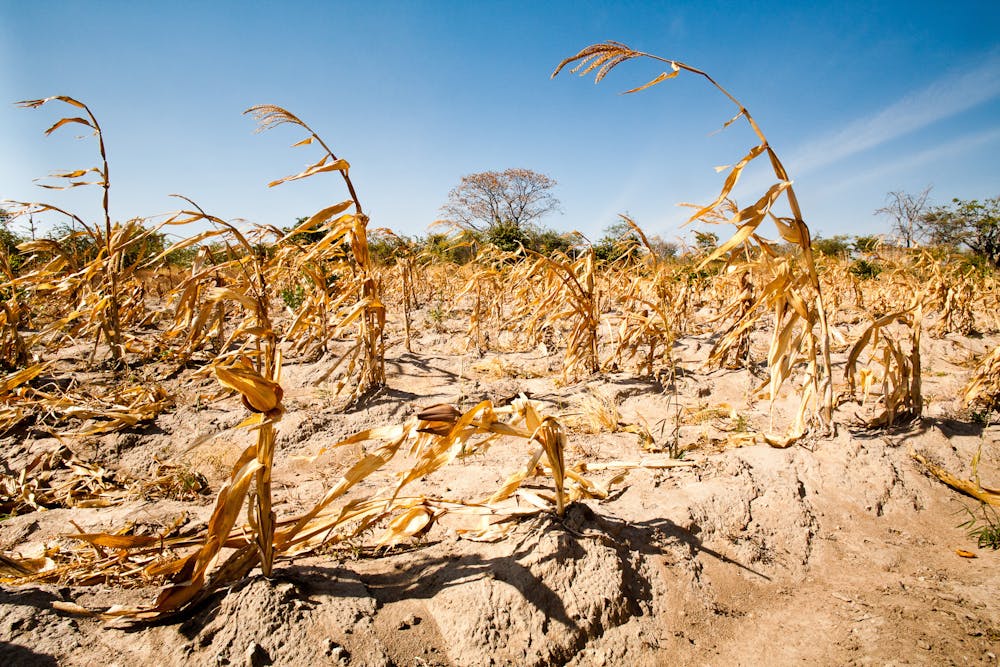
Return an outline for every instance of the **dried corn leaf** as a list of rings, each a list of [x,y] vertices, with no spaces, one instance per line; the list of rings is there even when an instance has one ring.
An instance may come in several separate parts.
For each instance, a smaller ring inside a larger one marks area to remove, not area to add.
[[[920,463],[933,475],[947,485],[965,494],[982,502],[995,506],[1000,506],[1000,490],[983,488],[977,483],[959,478],[949,472],[943,468],[930,462],[921,454],[911,451],[911,456]]]
[[[239,393],[249,409],[259,413],[271,413],[280,408],[283,391],[278,383],[266,378],[244,361],[229,366],[213,365],[213,371],[220,384]]]
[[[990,409],[1000,408],[1000,344],[988,354],[984,356],[977,365],[966,385],[962,390],[963,401],[967,406],[975,405]]]

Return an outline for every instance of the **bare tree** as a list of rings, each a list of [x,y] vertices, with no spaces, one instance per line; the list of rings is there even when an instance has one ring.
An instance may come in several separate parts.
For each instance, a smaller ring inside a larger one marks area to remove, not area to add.
[[[914,195],[899,191],[890,192],[887,196],[887,205],[876,210],[873,214],[889,217],[892,233],[903,242],[907,248],[911,248],[917,242],[923,231],[920,223],[926,211],[926,205],[932,186],[928,185],[919,193]]]
[[[467,229],[482,232],[502,223],[520,228],[545,215],[559,210],[559,201],[550,192],[557,182],[548,176],[526,169],[508,169],[501,172],[491,171],[472,174],[462,177],[460,184],[449,193],[447,203],[440,209],[445,219]]]

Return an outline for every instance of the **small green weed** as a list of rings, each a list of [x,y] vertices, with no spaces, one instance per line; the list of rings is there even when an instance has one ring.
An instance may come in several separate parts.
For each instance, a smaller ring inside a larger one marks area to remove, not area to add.
[[[281,290],[280,295],[285,305],[293,311],[296,311],[306,299],[306,291],[304,286],[300,283],[292,287]]]
[[[1000,515],[995,508],[985,503],[981,503],[979,515],[968,507],[964,508],[970,518],[958,526],[964,528],[971,539],[975,539],[979,548],[990,548],[995,550],[1000,549]]]
[[[970,411],[969,415],[972,423],[985,427],[989,425],[994,411],[990,409],[976,410],[975,409]]]
[[[436,331],[441,331],[443,328],[443,322],[449,314],[442,303],[438,303],[428,311],[428,318],[432,323]]]
[[[737,414],[733,427],[737,433],[745,433],[750,431],[751,427],[750,422],[741,414]]]

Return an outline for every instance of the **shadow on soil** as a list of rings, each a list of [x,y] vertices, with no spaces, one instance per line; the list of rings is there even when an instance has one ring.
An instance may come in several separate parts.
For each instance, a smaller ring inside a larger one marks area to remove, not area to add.
[[[546,514],[529,520],[510,538],[512,546],[504,555],[490,556],[477,552],[475,542],[458,542],[464,552],[456,552],[456,542],[431,545],[425,550],[409,550],[402,559],[398,552],[388,553],[385,570],[358,575],[349,567],[315,565],[281,568],[276,579],[294,583],[304,597],[320,592],[341,597],[372,596],[382,605],[407,599],[429,599],[446,589],[488,578],[505,583],[517,590],[524,599],[548,617],[572,628],[579,628],[577,621],[571,617],[559,592],[537,574],[549,560],[560,563],[584,558],[595,543],[615,552],[632,614],[641,615],[640,606],[652,600],[651,582],[642,573],[641,562],[644,557],[669,555],[676,562],[678,551],[691,558],[703,554],[767,580],[768,576],[703,545],[696,535],[664,519],[632,523],[597,514],[585,504],[576,504],[568,508],[563,520]],[[557,547],[540,550],[539,543],[545,536],[557,538]]]
[[[8,667],[55,667],[60,664],[54,657],[45,654],[37,653],[25,647],[15,644],[0,642],[0,663]]]
[[[48,591],[36,588],[10,589],[0,588],[0,605],[4,610],[4,625],[8,627],[12,637],[17,637],[21,631],[30,629],[25,623],[37,623],[35,619],[37,612],[32,612],[27,619],[20,612],[16,611],[16,607],[30,607],[40,612],[58,614],[52,610],[52,603],[61,599],[58,595]],[[54,666],[60,663],[52,656],[34,651],[24,646],[3,641],[0,641],[0,665],[9,666]],[[14,619],[6,615],[14,613]]]

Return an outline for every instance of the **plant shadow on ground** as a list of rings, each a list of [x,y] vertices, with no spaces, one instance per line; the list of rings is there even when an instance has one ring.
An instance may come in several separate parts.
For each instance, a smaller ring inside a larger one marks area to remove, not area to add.
[[[6,608],[9,606],[28,606],[45,610],[51,610],[53,602],[60,601],[62,598],[50,591],[45,589],[28,587],[24,588],[10,589],[0,587],[0,605]]]
[[[908,441],[917,441],[935,427],[948,439],[955,437],[982,437],[986,429],[985,425],[971,421],[965,421],[953,418],[922,418],[909,424],[901,425],[897,428],[879,431],[864,432],[871,438],[882,437],[886,435],[897,435],[901,444]],[[856,437],[864,437],[864,436],[851,432]]]
[[[578,622],[568,610],[561,595],[536,573],[547,561],[566,562],[584,559],[591,543],[597,542],[616,551],[631,615],[642,615],[641,606],[653,600],[652,584],[639,569],[639,558],[661,556],[677,557],[678,548],[690,559],[702,553],[767,580],[768,576],[703,545],[694,531],[688,531],[665,519],[633,523],[597,514],[587,506],[579,503],[568,508],[566,518],[544,515],[529,520],[511,537],[503,555],[490,556],[477,552],[477,543],[463,543],[463,548],[456,549],[454,543],[434,543],[423,549],[389,552],[386,557],[401,556],[407,559],[395,562],[384,571],[354,572],[350,566],[288,565],[277,571],[272,583],[291,582],[304,600],[317,593],[344,598],[358,597],[375,598],[380,606],[398,601],[433,598],[444,590],[489,578],[510,585],[528,602],[547,617],[575,630],[581,629]],[[184,635],[193,636],[210,623],[218,612],[225,593],[217,593],[201,604],[179,628]],[[553,536],[557,538],[557,548],[537,558],[540,540]]]
[[[667,390],[662,381],[664,377],[645,375],[633,375],[619,372],[617,373],[595,374],[605,391],[615,391],[617,400],[623,400],[637,396],[643,396],[653,394],[662,394]],[[585,388],[592,383],[593,378],[577,383],[581,388]]]
[[[406,413],[409,403],[419,399],[420,395],[415,393],[387,386],[383,386],[372,390],[353,401],[348,402],[343,409],[344,414],[377,411],[395,419]]]
[[[642,608],[653,600],[653,586],[641,570],[642,557],[666,557],[668,566],[704,554],[769,581],[769,576],[705,546],[697,536],[698,528],[689,531],[664,518],[633,523],[598,513],[583,503],[571,504],[562,520],[548,513],[525,521],[508,540],[505,554],[492,556],[477,552],[478,542],[464,542],[457,550],[454,542],[432,542],[416,548],[389,551],[385,556],[364,559],[369,563],[398,557],[407,559],[387,565],[384,571],[357,572],[348,565],[285,565],[277,569],[267,585],[273,588],[283,583],[294,585],[293,597],[311,605],[319,604],[311,596],[325,596],[343,599],[376,599],[378,606],[405,600],[433,598],[444,590],[488,578],[510,585],[543,615],[574,630],[582,630],[557,591],[534,572],[551,560],[558,564],[584,559],[593,542],[615,551],[624,585],[630,617],[643,615]],[[238,595],[245,588],[263,580],[260,575],[248,577],[234,587],[215,592],[187,610],[155,621],[119,626],[126,632],[140,632],[144,627],[177,625],[180,633],[191,640],[216,619],[227,596]],[[13,594],[0,590],[0,604],[28,604],[49,610],[57,596],[39,589]],[[537,558],[539,541],[556,536],[558,547]]]
[[[406,352],[401,354],[397,359],[386,359],[386,366],[393,371],[387,374],[395,380],[403,380],[408,376],[406,366],[410,365],[414,367],[420,372],[420,376],[425,380],[429,377],[437,377],[441,379],[444,387],[450,386],[462,379],[457,374],[443,367],[432,365],[431,361],[444,359],[443,357],[429,356],[423,356],[413,353]]]
[[[0,663],[9,667],[46,667],[50,666],[55,667],[61,664],[55,658],[49,655],[35,652],[30,649],[20,645],[7,643],[0,641]]]
[[[428,389],[432,396],[426,396],[395,387],[399,385],[407,385],[407,378],[419,377],[421,386],[426,386],[427,378],[440,378],[442,388],[456,384],[461,378],[457,374],[442,367],[432,365],[431,360],[411,353],[404,353],[396,360],[386,360],[387,372],[387,383],[383,386],[374,388],[368,392],[348,402],[339,409],[344,413],[354,413],[389,407],[391,416],[396,416],[405,411],[410,403],[417,402],[422,404],[430,402],[440,402],[444,389],[438,390],[431,385]]]
[[[975,421],[966,421],[950,418],[942,418],[940,419],[925,419],[924,422],[927,423],[927,428],[934,426],[938,427],[945,436],[949,438],[956,436],[970,436],[981,437],[986,429],[986,425]]]
[[[862,424],[846,425],[845,427],[852,437],[859,440],[882,440],[888,443],[887,436],[894,436],[898,438],[898,443],[888,444],[901,444],[906,441],[917,440],[927,434],[932,428],[937,427],[946,438],[961,437],[981,437],[986,429],[986,425],[973,421],[969,421],[948,417],[937,418],[923,417],[900,422],[892,426],[884,427],[869,427]]]
[[[20,607],[30,607],[48,614],[60,614],[52,610],[52,603],[61,599],[58,595],[44,589],[34,588],[11,590],[0,588],[0,605],[3,609],[4,625],[10,630],[10,636],[3,639],[11,639],[19,635],[25,622],[33,624],[38,622],[38,616],[28,614],[26,619],[15,608]],[[21,645],[0,641],[0,664],[7,666],[54,666],[60,664],[55,658],[47,654],[37,652]],[[15,615],[13,620],[8,618]],[[29,626],[22,629],[29,630]],[[16,616],[22,616],[19,620]]]

